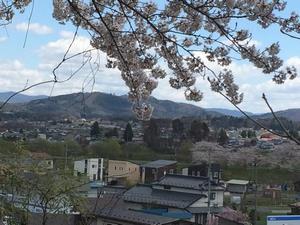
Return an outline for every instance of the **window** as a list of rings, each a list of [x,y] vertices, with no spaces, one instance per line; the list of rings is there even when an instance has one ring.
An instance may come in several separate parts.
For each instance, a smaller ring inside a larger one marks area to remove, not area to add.
[[[195,171],[192,171],[192,176],[195,176]]]
[[[215,200],[216,198],[216,193],[210,193],[210,200]]]
[[[117,170],[117,167],[115,165],[115,170]]]
[[[200,176],[200,171],[197,171],[197,176],[201,177]]]
[[[171,189],[171,186],[169,185],[164,185],[164,187],[163,185],[164,189],[169,190]]]
[[[92,164],[92,168],[95,168],[97,166],[93,165]]]
[[[214,172],[213,178],[217,179],[218,177],[219,179],[219,173],[218,172]]]
[[[170,169],[169,172],[171,174],[173,174],[174,173],[174,169]]]

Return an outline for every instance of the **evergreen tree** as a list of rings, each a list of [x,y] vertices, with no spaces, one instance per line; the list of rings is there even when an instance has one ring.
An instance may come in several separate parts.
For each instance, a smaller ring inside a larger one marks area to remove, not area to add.
[[[244,138],[246,138],[249,133],[248,134],[246,130],[243,130],[241,133],[241,137]]]
[[[209,135],[209,133],[210,131],[208,126],[207,123],[203,122],[202,124],[203,138],[203,139],[207,139]]]
[[[184,126],[180,119],[176,119],[172,121],[172,125],[173,133],[177,135],[180,134],[182,134],[184,131]]]
[[[256,135],[255,131],[251,130],[248,130],[247,134],[248,138],[252,138],[256,137]]]
[[[221,129],[220,130],[218,136],[218,143],[221,145],[223,145],[227,143],[229,138],[228,137],[226,132],[223,128]]]
[[[105,133],[105,137],[108,138],[114,137],[118,138],[119,136],[118,129],[116,128],[112,128],[114,129],[110,129],[109,131]]]
[[[124,133],[124,136],[123,137],[125,142],[131,142],[133,138],[133,133],[132,128],[130,123],[127,123]]]
[[[152,148],[158,150],[156,149],[160,149],[159,148],[160,130],[158,126],[156,121],[153,119],[152,118],[149,122],[148,126],[145,128],[144,133],[144,140],[147,145]]]
[[[202,141],[202,140],[207,138],[209,134],[209,129],[206,123],[199,120],[194,120],[191,124],[190,133],[190,137],[195,141]]]
[[[90,136],[95,139],[99,138],[101,133],[100,130],[99,125],[97,121],[96,121],[92,124],[90,132]]]

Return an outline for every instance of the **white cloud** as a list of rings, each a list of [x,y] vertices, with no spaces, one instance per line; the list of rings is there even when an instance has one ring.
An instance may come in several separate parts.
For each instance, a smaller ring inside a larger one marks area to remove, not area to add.
[[[239,85],[241,91],[245,93],[244,101],[241,105],[243,110],[255,112],[268,112],[267,108],[261,97],[262,93],[266,94],[275,110],[299,107],[300,91],[300,78],[290,81],[289,79],[284,85],[278,85],[271,81],[273,76],[262,74],[260,70],[248,63],[239,61],[233,63],[230,67],[235,75],[235,80]],[[50,42],[40,47],[37,51],[37,56],[38,66],[34,68],[29,68],[23,64],[21,60],[9,61],[0,61],[0,83],[2,84],[1,91],[13,90],[14,91],[22,89],[28,80],[28,85],[53,78],[52,70],[59,62],[62,58],[70,44],[73,37],[72,33],[68,32],[60,32],[61,38]],[[205,107],[234,108],[222,96],[211,91],[208,82],[199,77],[196,85],[204,94],[204,99],[198,103],[186,101],[184,95],[184,90],[175,90],[169,86],[168,78],[159,81],[158,87],[152,95],[160,99],[167,99],[182,102],[191,103],[201,107]],[[94,91],[98,91],[119,94],[126,94],[128,90],[117,69],[109,69],[105,68],[106,56],[103,52],[94,53],[92,62],[97,61],[100,66],[95,78]],[[63,94],[82,91],[82,85],[92,78],[90,74],[91,70],[88,64],[68,82],[61,84],[56,84],[54,90],[53,95]],[[81,56],[79,56],[63,64],[57,72],[58,80],[62,80],[67,78],[71,72],[77,69],[85,58]],[[70,55],[91,48],[89,38],[79,36],[74,43],[69,54]],[[49,94],[53,85],[43,85],[30,90],[26,93],[33,94]],[[290,57],[286,62],[286,65],[295,65],[300,72],[300,57]],[[220,67],[210,63],[211,68],[218,72]],[[85,91],[90,91],[93,86],[90,82],[86,87]],[[207,62],[204,56],[203,60]]]
[[[7,37],[1,37],[0,35],[0,43],[3,42],[5,42],[7,39]]]
[[[50,34],[54,31],[49,27],[38,23],[30,23],[29,26],[29,31],[30,31],[36,34],[41,35],[45,35]],[[16,29],[20,31],[27,31],[28,27],[28,23],[23,22],[16,25]]]
[[[72,38],[74,36],[74,32],[64,30],[59,33],[62,38]]]
[[[247,44],[250,46],[255,45],[257,47],[261,47],[263,43],[260,41],[253,39],[249,40],[251,39],[248,39],[246,40],[238,42],[242,45]],[[221,42],[225,43],[223,44],[229,45],[233,45],[233,43],[227,39]]]

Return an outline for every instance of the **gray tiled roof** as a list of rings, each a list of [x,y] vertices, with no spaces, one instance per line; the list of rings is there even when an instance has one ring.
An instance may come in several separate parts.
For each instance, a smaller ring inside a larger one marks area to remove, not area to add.
[[[179,219],[149,214],[133,210],[129,208],[129,205],[124,202],[121,195],[117,195],[105,194],[99,198],[91,198],[87,199],[86,205],[88,214],[92,214],[102,218],[106,218],[111,220],[120,221],[124,221],[129,222],[134,224],[145,225],[156,225],[161,224],[159,225],[168,224],[174,222],[179,221]]]
[[[207,196],[200,194],[193,194],[189,193],[177,192],[165,190],[154,189],[149,186],[139,185],[132,188],[125,193],[123,197],[124,200],[127,201],[138,203],[145,203],[172,207],[184,209],[192,204],[197,200]]]
[[[158,185],[166,185],[176,187],[191,189],[200,190],[207,190],[208,186],[208,178],[206,177],[191,176],[183,175],[172,174],[168,174],[163,177],[162,177],[160,181],[157,182]],[[213,181],[211,181],[211,186],[212,190],[221,189],[219,190],[224,190],[223,186],[218,185]]]
[[[147,163],[143,165],[141,165],[141,167],[154,168],[158,168],[171,165],[174,164],[178,163],[176,162],[178,161],[166,160],[158,160],[154,161]]]

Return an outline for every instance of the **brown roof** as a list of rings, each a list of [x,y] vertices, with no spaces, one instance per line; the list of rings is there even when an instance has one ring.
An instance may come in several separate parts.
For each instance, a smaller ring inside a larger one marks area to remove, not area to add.
[[[223,212],[217,214],[216,216],[228,220],[233,221],[238,223],[243,224],[248,221],[248,216],[239,211],[234,210],[228,207],[227,207],[223,209]]]
[[[31,152],[30,155],[32,159],[36,159],[37,161],[37,159],[42,160],[50,159],[51,158],[49,154],[42,152]]]

